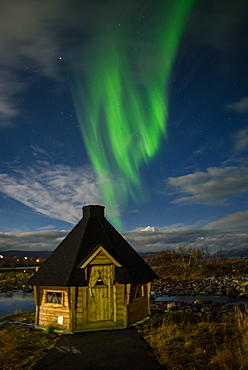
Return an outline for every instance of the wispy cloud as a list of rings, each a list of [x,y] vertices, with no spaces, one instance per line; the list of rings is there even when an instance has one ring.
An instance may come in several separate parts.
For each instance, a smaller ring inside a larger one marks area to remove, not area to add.
[[[0,249],[2,252],[6,250],[16,250],[37,251],[54,250],[60,243],[64,238],[67,234],[69,232],[64,230],[58,231],[47,230],[43,231],[39,231],[22,233],[17,232],[7,233],[0,233]]]
[[[233,103],[227,104],[225,108],[225,109],[230,111],[234,111],[238,113],[244,113],[248,112],[248,97],[245,97],[240,100],[240,101]]]
[[[4,195],[10,197],[35,210],[49,217],[73,223],[77,222],[81,217],[81,210],[83,205],[88,204],[101,204],[101,198],[99,194],[99,188],[91,167],[71,167],[64,165],[52,165],[47,162],[39,162],[32,167],[25,169],[13,168],[11,173],[6,173],[0,174],[1,189],[0,190]]]
[[[238,212],[210,223],[202,227],[192,226],[173,225],[170,227],[162,227],[162,228],[151,226],[136,229],[122,233],[125,239],[139,252],[144,252],[149,253],[167,249],[176,250],[181,246],[197,248],[207,248],[211,254],[221,250],[229,250],[248,247],[248,210],[242,212]],[[0,251],[13,249],[14,250],[28,250],[32,251],[47,250],[54,250],[69,232],[64,230],[59,231],[53,230],[38,231],[21,233],[20,232],[0,233]]]
[[[230,167],[223,167],[225,168],[211,167],[207,168],[206,172],[197,171],[197,172],[183,176],[177,177],[170,177],[167,182],[175,189],[174,193],[180,197],[172,201],[172,203],[179,204],[202,204],[218,206],[223,206],[228,204],[228,198],[234,196],[238,196],[247,192],[248,192],[248,167],[241,167],[234,166]]]
[[[1,71],[0,76],[0,126],[6,125],[6,122],[19,113],[19,106],[17,96],[25,91],[32,82],[32,76],[38,72],[42,76],[58,79],[58,75],[56,66],[58,53],[58,45],[56,39],[56,35],[51,26],[52,25],[50,17],[59,4],[57,0],[52,3],[46,0],[41,3],[37,2],[23,1],[20,7],[20,1],[14,0],[10,2],[1,2],[0,7],[1,18],[0,27],[0,46],[1,50],[0,61],[0,67]],[[64,0],[60,2],[63,8]]]
[[[55,226],[51,224],[52,225],[48,224],[50,225],[45,225],[47,226],[37,228],[38,231],[46,230],[50,230],[55,229]]]
[[[243,151],[248,149],[248,128],[244,128],[240,130],[239,130],[234,137],[234,150],[237,152]]]
[[[37,156],[40,155],[48,157],[49,156],[46,152],[45,150],[40,147],[36,145],[33,145],[33,143],[30,147],[32,151],[33,155],[33,156]]]
[[[228,215],[228,216],[209,223],[202,227],[192,226],[175,226],[160,228],[155,227],[140,228],[124,233],[124,236],[136,250],[146,252],[159,251],[167,249],[175,250],[182,245],[187,247],[200,248],[207,248],[209,252],[214,253],[222,249],[225,250],[229,250],[248,247],[248,210],[236,213]]]
[[[171,248],[174,249],[181,245],[190,245],[193,243],[195,244],[198,239],[207,235],[208,231],[200,229],[187,227],[171,228],[166,227],[164,228],[156,228],[150,227],[149,226],[150,230],[145,230],[145,228],[140,228],[127,232],[123,234],[124,236],[134,248],[140,251],[158,251]]]
[[[233,230],[248,230],[248,210],[244,210],[246,211],[240,211],[219,219],[215,221],[211,222],[204,227],[205,229],[226,230],[228,231]]]
[[[247,247],[248,249],[248,224],[247,211],[236,213],[210,223],[202,227],[192,226],[188,226],[156,228],[152,227],[146,228],[140,228],[124,233],[123,235],[136,250],[144,252],[151,252],[169,249],[176,250],[178,247],[183,246],[197,248],[207,248],[209,252],[214,253],[222,249],[225,250],[229,250]]]

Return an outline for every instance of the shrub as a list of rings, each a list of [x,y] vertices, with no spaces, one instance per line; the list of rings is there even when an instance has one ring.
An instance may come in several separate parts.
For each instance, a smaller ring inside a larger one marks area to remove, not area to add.
[[[45,331],[47,335],[51,335],[55,333],[56,328],[55,327],[51,322],[50,324],[47,325],[49,326],[47,326]]]

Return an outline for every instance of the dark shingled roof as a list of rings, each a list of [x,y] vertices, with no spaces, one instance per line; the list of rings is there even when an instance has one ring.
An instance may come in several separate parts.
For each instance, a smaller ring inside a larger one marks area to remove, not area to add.
[[[82,286],[86,284],[85,278],[84,269],[80,267],[100,245],[117,261],[123,266],[117,267],[116,278],[117,282],[122,284],[131,283],[145,283],[157,278],[158,276],[130,245],[107,220],[104,216],[104,207],[97,205],[83,206],[83,217],[73,229],[65,238],[28,282],[29,285],[48,286]]]

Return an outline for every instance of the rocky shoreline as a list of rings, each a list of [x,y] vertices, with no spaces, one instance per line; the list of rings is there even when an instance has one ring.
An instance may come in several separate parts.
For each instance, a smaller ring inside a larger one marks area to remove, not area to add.
[[[248,299],[248,276],[233,276],[214,277],[210,277],[202,279],[185,280],[161,279],[160,284],[153,284],[152,289],[155,296],[184,296],[207,295],[211,295],[226,296],[234,298],[243,298]]]
[[[212,295],[221,296],[225,296],[233,298],[241,298],[248,299],[248,276],[236,276],[232,276],[214,277],[210,277],[202,279],[178,280],[170,279],[162,279],[159,283],[157,282],[152,285],[152,289],[153,295],[157,297],[162,296],[190,296],[203,295],[214,296]],[[14,284],[16,285],[4,286],[0,287],[0,293],[5,293],[18,290],[22,290],[29,293],[33,291],[33,287],[29,285],[21,284]]]
[[[21,290],[26,293],[32,293],[33,291],[33,287],[28,285],[13,285],[11,286],[6,287],[4,286],[5,287],[0,287],[0,293],[5,293],[14,292],[20,290]]]
[[[194,317],[196,321],[204,319],[217,322],[222,320],[223,317],[227,317],[226,318],[236,312],[247,317],[248,313],[248,309],[241,303],[237,305],[221,303],[217,303],[212,301],[205,301],[197,299],[193,303],[173,301],[157,301],[152,304],[152,308],[157,311],[169,312],[173,311],[176,312],[178,311],[183,312],[185,320],[187,316],[192,319]]]
[[[224,315],[228,315],[238,310],[244,314],[247,314],[248,310],[242,303],[236,304],[237,305],[215,302],[208,300],[201,300],[197,299],[191,303],[184,301],[166,301],[166,297],[175,296],[192,296],[192,297],[201,295],[206,296],[226,296],[232,298],[248,299],[248,276],[233,276],[213,277],[209,277],[204,279],[184,280],[162,279],[160,284],[154,284],[152,287],[153,297],[164,297],[164,301],[152,301],[152,308],[156,310],[169,311],[182,311],[187,315],[193,316],[200,319],[205,318],[211,320],[215,320],[219,321]]]

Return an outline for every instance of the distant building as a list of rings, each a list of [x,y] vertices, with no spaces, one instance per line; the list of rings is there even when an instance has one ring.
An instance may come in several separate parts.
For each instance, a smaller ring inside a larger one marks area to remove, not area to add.
[[[108,221],[104,216],[104,207],[97,205],[83,206],[83,217],[69,234],[65,238],[35,274],[31,278],[28,284],[33,285],[36,308],[36,325],[46,326],[51,323],[62,330],[78,331],[98,328],[127,326],[150,315],[150,286],[152,280],[159,277]]]

